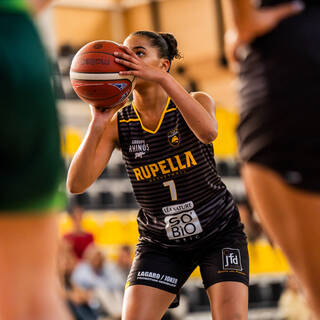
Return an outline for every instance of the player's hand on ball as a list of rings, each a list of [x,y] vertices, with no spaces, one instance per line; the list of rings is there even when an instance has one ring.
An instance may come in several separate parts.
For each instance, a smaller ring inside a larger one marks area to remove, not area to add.
[[[115,57],[115,62],[125,66],[132,70],[124,71],[120,71],[119,74],[122,75],[132,75],[146,80],[151,81],[159,82],[166,71],[147,64],[140,58],[129,48],[125,46],[121,45],[120,48],[124,50],[127,53],[119,52],[114,52]]]
[[[100,127],[105,128],[107,125],[111,120],[116,112],[122,107],[126,104],[127,100],[124,101],[118,105],[110,108],[111,107],[95,107],[89,104],[92,117],[92,122],[95,126],[99,126]]]
[[[90,105],[97,107],[108,107],[116,106],[129,97],[134,88],[135,82],[135,77],[131,75],[119,77],[119,71],[128,70],[125,66],[115,62],[115,58],[112,54],[116,51],[125,52],[117,43],[107,40],[98,40],[86,44],[77,52],[72,61],[70,72],[70,78],[72,86],[79,98]]]

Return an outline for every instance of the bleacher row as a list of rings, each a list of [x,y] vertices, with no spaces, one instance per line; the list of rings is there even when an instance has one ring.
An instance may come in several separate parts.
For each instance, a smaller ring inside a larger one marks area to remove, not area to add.
[[[249,243],[250,275],[249,298],[249,319],[256,320],[282,320],[283,318],[279,313],[277,307],[278,301],[284,286],[286,275],[289,270],[288,265],[283,255],[278,249],[273,248],[266,240],[262,239],[253,243]],[[110,211],[89,211],[84,215],[83,222],[83,228],[87,231],[93,233],[96,244],[102,248],[108,260],[115,260],[117,257],[118,250],[121,245],[130,245],[133,250],[138,240],[138,229],[136,220],[137,210],[123,210]],[[192,274],[184,288],[189,300],[189,310],[190,314],[198,312],[201,314],[209,314],[209,304],[207,296],[203,289],[199,267]],[[61,236],[72,229],[72,225],[71,218],[66,212],[60,215],[59,231]]]
[[[83,228],[94,235],[96,243],[102,247],[109,258],[114,259],[119,246],[126,244],[134,247],[138,240],[138,229],[136,220],[137,210],[127,210],[125,211],[87,212],[84,217],[83,222]],[[288,264],[279,249],[272,247],[266,240],[262,239],[253,243],[249,243],[250,273],[253,277],[252,282],[256,276],[266,276],[284,274],[288,272]],[[60,216],[59,229],[61,236],[72,229],[72,221],[68,214],[65,213]],[[194,275],[199,276],[198,270]]]
[[[225,177],[239,177],[239,170],[238,165],[236,162],[223,160],[220,160],[216,162],[216,167],[219,175]],[[117,179],[127,178],[127,175],[125,166],[123,162],[119,162],[110,169],[109,167],[106,167],[100,176],[99,179],[108,178],[119,178]]]
[[[113,210],[134,209],[138,208],[130,183],[128,179],[125,167],[123,162],[120,160],[118,162],[104,169],[104,170],[96,182],[84,193],[77,196],[77,202],[86,209],[91,210],[104,210],[109,209]],[[237,199],[243,197],[243,188],[239,176],[237,165],[235,163],[224,161],[217,162],[217,171],[223,178],[223,180],[227,185],[229,189]]]

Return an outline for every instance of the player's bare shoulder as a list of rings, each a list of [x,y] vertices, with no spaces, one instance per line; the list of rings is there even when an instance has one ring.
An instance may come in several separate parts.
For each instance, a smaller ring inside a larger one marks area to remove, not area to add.
[[[207,93],[202,91],[198,91],[196,92],[191,92],[190,94],[192,97],[203,105],[206,104],[206,105],[209,104],[215,107],[215,103],[213,98]]]
[[[196,91],[198,92],[191,92],[190,95],[196,100],[213,116],[215,116],[216,108],[214,100],[208,93],[200,91]]]

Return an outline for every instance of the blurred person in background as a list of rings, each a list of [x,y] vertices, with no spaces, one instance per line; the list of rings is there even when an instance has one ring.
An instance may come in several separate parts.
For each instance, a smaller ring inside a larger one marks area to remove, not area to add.
[[[0,319],[9,320],[43,320],[70,319],[59,296],[56,271],[56,259],[58,242],[57,221],[56,213],[65,205],[65,196],[57,190],[63,181],[64,167],[60,152],[59,127],[48,59],[31,17],[31,12],[36,13],[51,1],[1,0],[0,5],[0,31],[1,35],[0,66],[1,125],[0,129],[1,151],[0,234]]]
[[[59,246],[57,263],[58,269],[58,274],[60,281],[60,292],[61,296],[65,302],[73,316],[75,320],[96,320],[98,317],[98,313],[95,309],[90,306],[90,304],[93,299],[93,294],[91,290],[85,289],[78,286],[72,282],[72,276],[78,262],[78,260],[70,244],[66,241],[62,239],[60,242]]]
[[[279,245],[291,264],[292,268],[303,287],[308,300],[320,320],[320,252],[318,245],[320,241],[320,136],[319,132],[320,70],[320,2],[316,0],[292,1],[260,0],[260,7],[255,7],[250,0],[229,0],[232,17],[233,30],[226,33],[226,49],[230,60],[238,64],[240,103],[240,122],[237,130],[240,156],[243,163],[242,174],[251,203],[260,216],[261,223],[274,241]]]
[[[88,232],[83,229],[82,223],[84,212],[84,208],[71,201],[71,203],[68,209],[68,212],[72,220],[72,231],[64,235],[64,239],[70,243],[77,258],[81,260],[84,252],[89,245],[94,243],[94,238],[93,234]]]
[[[106,260],[104,255],[101,249],[94,245],[90,245],[85,252],[83,261],[78,263],[78,264],[75,268],[71,278],[73,284],[79,287],[92,292],[93,296],[101,306],[102,309],[110,316],[114,319],[119,319],[121,315],[123,291],[124,288],[121,282],[119,284],[118,270],[112,262]]]
[[[301,288],[297,280],[293,274],[289,274],[286,282],[286,286],[280,297],[279,302],[279,309],[281,316],[285,320],[312,320],[311,313],[309,308],[302,293]]]
[[[259,239],[263,234],[263,232],[259,222],[257,220],[250,204],[246,198],[240,198],[242,199],[238,199],[237,203],[241,220],[244,225],[244,230],[250,242],[253,242]]]
[[[121,47],[127,53],[115,52],[116,62],[129,68],[129,71],[123,71],[119,74],[137,76],[133,102],[119,110],[120,106],[113,108],[97,108],[91,107],[92,117],[86,136],[72,161],[69,169],[67,185],[72,194],[84,192],[99,176],[107,164],[113,151],[117,147],[121,149],[137,202],[141,208],[138,215],[138,223],[140,236],[125,292],[122,320],[160,320],[179,292],[195,268],[199,265],[204,286],[211,302],[212,314],[215,319],[248,319],[248,296],[249,262],[246,238],[234,200],[216,171],[212,142],[217,136],[217,125],[214,100],[207,94],[202,92],[188,93],[169,73],[172,60],[180,56],[177,47],[177,42],[172,34],[146,31],[138,31],[128,36]]]
[[[119,284],[124,289],[132,264],[132,250],[130,246],[128,245],[124,245],[119,248],[118,255],[116,260],[117,276],[118,274]]]

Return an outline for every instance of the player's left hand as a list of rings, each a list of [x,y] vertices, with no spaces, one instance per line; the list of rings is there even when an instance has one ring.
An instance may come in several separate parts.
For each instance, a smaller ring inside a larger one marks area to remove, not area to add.
[[[246,53],[246,46],[257,37],[264,35],[272,30],[283,20],[289,17],[300,13],[304,8],[303,2],[299,1],[295,1],[293,2],[284,4],[280,4],[269,8],[257,9],[252,6],[248,13],[247,11],[245,16],[239,16],[235,23],[235,28],[227,31],[225,35],[225,47],[226,55],[232,69],[243,57]]]
[[[140,78],[150,81],[160,82],[163,76],[166,72],[162,71],[161,69],[145,63],[142,59],[137,56],[131,49],[127,47],[122,45],[121,48],[127,53],[119,52],[114,52],[116,62],[123,65],[127,67],[132,70],[124,71],[120,71],[119,74],[122,75],[133,75]]]

